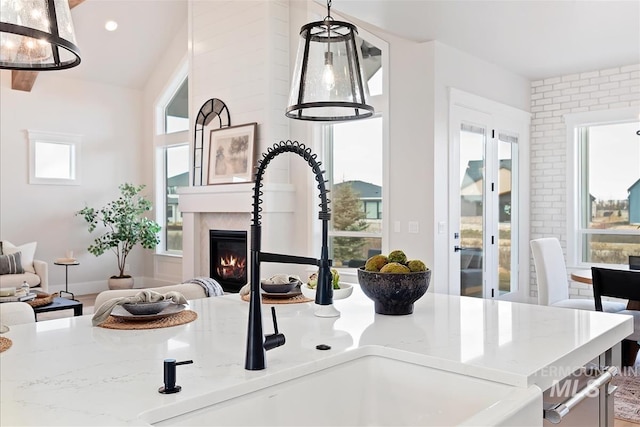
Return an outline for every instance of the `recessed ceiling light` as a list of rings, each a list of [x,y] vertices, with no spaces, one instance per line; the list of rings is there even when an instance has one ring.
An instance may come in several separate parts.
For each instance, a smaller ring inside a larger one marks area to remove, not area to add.
[[[112,20],[110,20],[105,23],[105,29],[108,31],[114,31],[117,29],[118,25],[118,23]]]

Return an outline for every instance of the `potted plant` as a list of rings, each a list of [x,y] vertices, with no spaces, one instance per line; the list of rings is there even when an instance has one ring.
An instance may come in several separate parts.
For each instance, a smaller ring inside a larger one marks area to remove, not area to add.
[[[110,249],[116,255],[119,273],[109,279],[109,289],[133,288],[133,278],[125,273],[126,259],[132,249],[138,244],[147,249],[154,249],[160,241],[159,232],[162,228],[156,222],[146,217],[145,213],[152,209],[152,203],[140,194],[145,185],[136,186],[126,183],[119,186],[121,194],[119,198],[98,209],[87,207],[76,213],[82,216],[88,224],[89,232],[93,232],[100,223],[107,230],[95,239],[88,248],[88,252],[98,257]]]

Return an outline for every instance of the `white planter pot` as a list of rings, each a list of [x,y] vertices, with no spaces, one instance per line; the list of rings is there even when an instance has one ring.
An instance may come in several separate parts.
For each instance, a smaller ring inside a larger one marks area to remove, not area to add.
[[[111,277],[108,281],[108,286],[110,290],[119,289],[131,289],[134,285],[134,281],[133,277],[125,277],[121,278]]]

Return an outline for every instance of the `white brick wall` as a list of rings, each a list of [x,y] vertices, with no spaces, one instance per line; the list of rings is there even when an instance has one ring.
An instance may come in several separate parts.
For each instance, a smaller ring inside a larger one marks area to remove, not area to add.
[[[566,127],[564,121],[564,114],[597,110],[614,109],[640,105],[640,64],[632,65],[549,78],[531,83],[532,118],[531,135],[531,187],[530,238],[558,237],[566,253],[567,226],[566,149]],[[572,282],[570,288],[570,297],[585,297],[592,296],[591,286]],[[532,262],[530,296],[536,299],[537,291],[534,267]]]

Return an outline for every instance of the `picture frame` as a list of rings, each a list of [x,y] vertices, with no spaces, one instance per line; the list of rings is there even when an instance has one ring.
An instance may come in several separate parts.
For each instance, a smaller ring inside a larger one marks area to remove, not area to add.
[[[244,124],[217,129],[210,131],[209,158],[207,180],[207,184],[220,184],[250,182],[253,181],[254,167],[254,153],[255,137],[257,129],[257,122]]]

